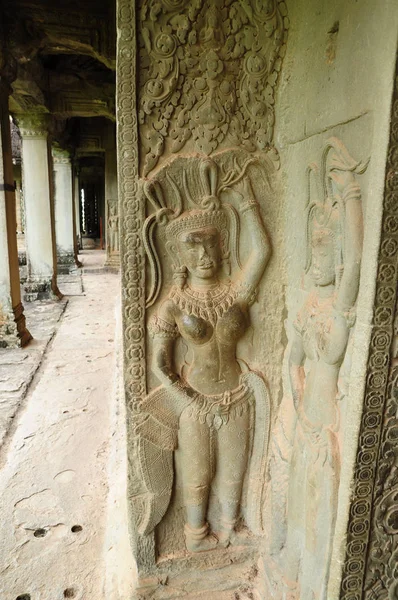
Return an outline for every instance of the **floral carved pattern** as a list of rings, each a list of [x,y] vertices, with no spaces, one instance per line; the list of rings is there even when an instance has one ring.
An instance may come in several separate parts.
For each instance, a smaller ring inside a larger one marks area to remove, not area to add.
[[[166,149],[174,153],[187,148],[208,155],[225,144],[229,146],[242,146],[249,151],[269,149],[272,139],[274,119],[274,91],[284,54],[288,22],[285,2],[278,0],[246,0],[239,2],[232,0],[162,0],[144,0],[140,12],[140,89],[139,112],[140,134],[143,151],[143,171],[144,177],[155,167]]]
[[[145,354],[145,287],[144,250],[141,239],[142,225],[145,219],[143,204],[139,202],[138,184],[138,140],[136,108],[135,28],[135,4],[133,0],[118,0],[117,17],[119,35],[118,42],[118,64],[119,82],[117,90],[118,116],[118,156],[119,172],[118,185],[121,232],[122,298],[124,357],[124,383],[127,412],[128,443],[132,448],[134,443],[132,428],[142,400],[146,393]],[[155,563],[154,535],[144,537],[135,536],[135,556],[140,571],[149,570]],[[136,528],[135,515],[140,512],[139,479],[134,471],[134,465],[130,464],[129,481],[129,496],[135,499],[130,503],[132,529]]]
[[[398,318],[396,302],[398,247],[398,162],[398,87],[396,83],[393,101],[389,153],[386,172],[382,237],[380,247],[373,326],[368,364],[368,373],[355,473],[355,481],[347,535],[347,549],[340,596],[341,600],[394,600],[398,597],[398,395]]]

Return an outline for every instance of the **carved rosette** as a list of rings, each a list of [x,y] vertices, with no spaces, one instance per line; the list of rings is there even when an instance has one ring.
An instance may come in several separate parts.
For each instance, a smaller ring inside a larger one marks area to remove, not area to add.
[[[393,101],[389,152],[386,172],[383,225],[378,263],[377,284],[364,404],[356,463],[353,493],[347,536],[347,549],[340,595],[341,600],[392,600],[398,597],[398,386],[398,315],[396,307],[398,244],[398,88],[397,78]]]
[[[139,104],[140,139],[144,150],[142,171],[145,176],[155,167],[164,152],[197,151],[207,155],[223,147],[241,146],[250,151],[267,149],[271,145],[274,120],[274,92],[284,53],[288,23],[286,5],[281,0],[252,0],[243,3],[231,0],[178,0],[172,1],[144,0],[140,12],[140,84],[141,94]]]

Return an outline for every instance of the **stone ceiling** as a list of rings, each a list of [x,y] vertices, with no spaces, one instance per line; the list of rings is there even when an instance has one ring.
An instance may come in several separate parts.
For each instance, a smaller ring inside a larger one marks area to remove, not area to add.
[[[76,130],[81,131],[85,126],[76,126],[76,119],[83,120],[97,116],[115,121],[115,93],[116,43],[115,0],[82,0],[78,2],[71,0],[13,0],[3,0],[0,16],[3,26],[3,60],[0,59],[0,68],[12,85],[12,94],[10,98],[10,112],[17,117],[24,113],[41,113],[53,115],[53,134],[55,138],[70,137]]]

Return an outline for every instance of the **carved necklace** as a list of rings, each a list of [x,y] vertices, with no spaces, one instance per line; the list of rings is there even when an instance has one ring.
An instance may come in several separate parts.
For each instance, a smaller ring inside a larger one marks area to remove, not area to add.
[[[233,305],[236,300],[236,294],[233,287],[230,284],[221,283],[204,291],[202,291],[186,286],[182,289],[174,285],[170,292],[170,297],[181,311],[202,319],[208,322],[214,327],[218,319]]]

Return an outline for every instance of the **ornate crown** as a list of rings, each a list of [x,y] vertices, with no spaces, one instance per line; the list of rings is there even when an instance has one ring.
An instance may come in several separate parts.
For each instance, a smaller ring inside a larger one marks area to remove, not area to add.
[[[170,237],[177,239],[181,233],[188,231],[197,230],[209,227],[215,227],[219,232],[228,227],[228,219],[223,209],[213,210],[194,209],[186,211],[180,216],[171,221],[167,226],[165,232],[166,239]]]

